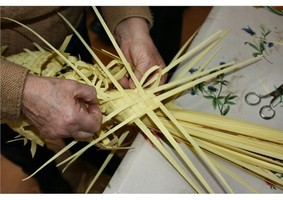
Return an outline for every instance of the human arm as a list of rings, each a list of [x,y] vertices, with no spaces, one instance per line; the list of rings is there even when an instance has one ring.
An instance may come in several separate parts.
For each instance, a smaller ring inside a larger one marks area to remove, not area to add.
[[[145,19],[140,17],[131,17],[124,20],[118,24],[115,30],[115,36],[118,43],[127,60],[131,65],[135,67],[135,71],[134,72],[138,80],[140,80],[147,70],[152,67],[156,65],[164,69],[165,64],[154,43],[150,35],[148,25]],[[135,88],[134,84],[132,80],[125,77],[119,81],[123,87],[128,88]],[[164,84],[166,80],[166,74],[161,78],[160,84]]]
[[[96,107],[97,102],[95,89],[82,84],[67,80],[40,78],[26,78],[31,76],[26,68],[7,61],[1,58],[1,121],[12,120],[19,120],[21,115],[26,116],[39,131],[48,138],[72,137],[81,138],[90,137],[100,126],[102,115],[98,109],[96,115],[92,117],[93,107]],[[2,7],[1,12],[2,16],[16,19],[25,20],[26,23],[39,34],[46,38],[47,41],[58,48],[70,31],[61,18],[58,16],[57,11],[59,11],[70,20],[71,24],[78,24],[83,11],[83,7],[35,7]],[[1,44],[9,46],[2,56],[7,57],[22,52],[24,47],[32,51],[37,50],[31,41],[42,44],[40,40],[24,28],[6,20],[1,20]],[[82,96],[79,101],[68,94],[72,94],[71,86],[81,94],[87,93],[85,96],[91,95],[91,99],[86,99]],[[85,102],[89,109],[88,112],[79,112],[78,106],[81,102]],[[90,134],[75,135],[76,130],[92,133]],[[76,127],[69,126],[70,123],[77,123]],[[51,32],[49,27],[55,28]],[[54,109],[50,114],[49,109]],[[85,118],[90,120],[81,121]],[[53,89],[46,90],[51,87],[52,85]],[[56,133],[57,129],[61,131]],[[66,86],[68,82],[70,86]],[[62,111],[58,111],[59,107]],[[92,128],[90,128],[90,121]]]
[[[98,101],[96,98],[96,93],[95,88],[74,81],[55,78],[39,77],[27,73],[27,70],[22,67],[3,60],[1,59],[1,119],[19,120],[20,115],[26,116],[45,138],[52,139],[69,137],[80,138],[85,138],[89,137],[100,128],[101,124],[102,115],[98,106]],[[13,79],[8,77],[13,73]]]
[[[46,138],[51,139],[71,137],[76,138],[87,138],[92,136],[97,131],[98,131],[101,125],[102,115],[98,105],[100,105],[96,97],[96,89],[93,87],[70,80],[47,77],[40,77],[33,75],[28,75],[25,81],[25,84],[23,92],[22,111],[25,116],[29,119]]]
[[[150,68],[156,65],[160,66],[162,68],[166,66],[154,43],[150,35],[149,30],[153,23],[153,20],[149,8],[145,6],[139,7],[132,6],[130,7],[124,6],[126,7],[102,7],[101,9],[104,17],[111,32],[112,32],[118,43],[128,62],[135,67],[135,73],[136,77],[140,80],[143,74]],[[120,82],[124,88],[135,88],[133,81],[125,77],[120,80]],[[161,80],[160,84],[165,83],[166,79],[166,75],[164,75]]]

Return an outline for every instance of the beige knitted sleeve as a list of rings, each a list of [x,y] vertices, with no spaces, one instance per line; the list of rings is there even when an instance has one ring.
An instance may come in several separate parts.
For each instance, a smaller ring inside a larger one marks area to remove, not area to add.
[[[22,97],[25,79],[27,75],[28,71],[27,69],[23,67],[9,62],[2,59],[1,58],[0,69],[0,79],[1,95],[0,99],[1,113],[1,120],[8,119],[15,120],[19,119],[21,113],[21,109]]]
[[[150,28],[152,27],[153,23],[153,18],[150,10],[149,7],[145,6],[102,6],[104,7],[100,7],[102,14],[111,32],[114,33],[115,27],[116,27],[118,23],[127,18],[132,17],[141,17],[146,19]]]

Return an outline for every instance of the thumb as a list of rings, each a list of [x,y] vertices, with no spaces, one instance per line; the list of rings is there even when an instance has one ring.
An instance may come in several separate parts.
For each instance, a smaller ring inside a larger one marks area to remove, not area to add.
[[[96,96],[97,96],[96,89],[94,87],[86,85],[82,85],[78,91],[76,91],[75,98],[80,100],[86,103],[91,104],[97,104],[98,106],[99,102],[99,101]]]

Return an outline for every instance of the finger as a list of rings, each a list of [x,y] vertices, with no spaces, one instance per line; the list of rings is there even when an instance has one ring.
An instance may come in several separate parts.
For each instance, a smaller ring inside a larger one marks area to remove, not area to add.
[[[102,119],[102,114],[100,108],[96,105],[89,105],[87,109],[88,110],[81,110],[80,114],[78,120],[79,118],[80,131],[83,131],[93,133],[97,132],[101,127]]]
[[[79,128],[80,129],[72,133],[72,137],[76,138],[77,139],[83,139],[93,137],[96,132],[101,128],[101,121],[98,122],[100,123],[93,122],[95,123],[84,123],[80,124]],[[97,121],[96,119],[95,121]]]
[[[125,89],[129,89],[129,81],[128,77],[125,76],[123,77],[119,80],[120,85]]]
[[[79,131],[76,135],[75,138],[83,139],[87,139],[88,138],[93,137],[94,134],[92,133],[87,132],[83,131]]]
[[[134,74],[136,78],[138,81],[139,82],[142,78],[144,74],[144,73],[137,68],[134,69]],[[136,85],[131,77],[129,77],[125,80],[127,80],[127,88],[135,89],[136,87]]]
[[[135,69],[134,73],[136,78],[138,79],[136,80],[140,81],[142,78],[147,69],[142,68],[140,68],[144,70],[142,71],[138,69]],[[134,89],[136,88],[136,86],[133,80],[130,78],[129,81],[128,85],[129,83],[129,88]]]
[[[99,104],[99,99],[98,101],[97,96],[96,90],[95,88],[87,85],[81,85],[78,90],[77,90],[75,94],[75,98],[78,99],[83,100],[83,101],[88,103],[89,104]]]
[[[88,105],[87,109],[88,113],[98,115],[102,115],[101,112],[100,107],[98,105],[94,104],[89,104],[91,105]]]
[[[84,100],[76,99],[75,110],[74,118],[75,117],[74,121],[70,124],[68,126],[69,130],[68,131],[71,137],[79,139],[83,139],[91,137],[101,128],[102,118],[102,114],[98,105],[94,104],[89,104],[83,101]]]

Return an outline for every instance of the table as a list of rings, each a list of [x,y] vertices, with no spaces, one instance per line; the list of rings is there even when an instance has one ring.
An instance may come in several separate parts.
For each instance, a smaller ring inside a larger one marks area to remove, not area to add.
[[[231,31],[220,44],[222,50],[216,57],[211,65],[217,65],[221,62],[228,62],[232,60],[240,61],[248,59],[252,54],[257,52],[256,49],[251,47],[254,41],[250,33],[254,32],[261,38],[261,31],[271,31],[266,38],[273,42],[264,54],[266,58],[245,68],[224,77],[230,83],[223,91],[223,93],[232,92],[238,96],[235,100],[235,105],[231,106],[227,116],[280,129],[283,135],[283,120],[282,103],[276,107],[276,114],[274,118],[270,120],[265,120],[260,117],[258,112],[260,107],[247,105],[244,100],[245,94],[250,91],[256,91],[260,93],[265,94],[282,84],[283,64],[283,48],[282,44],[283,38],[283,17],[275,14],[264,8],[260,8],[239,6],[232,7],[214,7],[210,13],[190,47],[191,49],[212,34],[221,29],[231,29]],[[104,193],[194,193],[194,191],[172,166],[162,156],[142,135],[138,135],[132,145],[133,149],[129,150],[110,182]],[[211,102],[200,95],[194,95],[188,93],[175,101],[176,104],[186,109],[210,113],[219,114],[219,110],[213,108]],[[243,171],[228,163],[226,163],[230,170],[242,177],[260,193],[282,193],[283,191],[279,189],[275,190],[270,188],[265,182]],[[230,185],[232,185],[235,193],[254,193],[228,176],[224,174],[224,177]],[[191,152],[187,149],[183,148],[200,171],[206,173],[205,167],[199,159]],[[223,193],[222,188],[218,186],[214,179],[207,174],[206,178],[217,193]],[[174,78],[187,63],[183,61],[175,73]],[[270,99],[266,99],[261,105],[270,101]],[[170,152],[170,148],[165,144],[164,145]],[[218,161],[224,163],[225,161],[218,159]],[[275,43],[281,41],[281,45]]]

